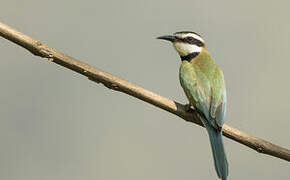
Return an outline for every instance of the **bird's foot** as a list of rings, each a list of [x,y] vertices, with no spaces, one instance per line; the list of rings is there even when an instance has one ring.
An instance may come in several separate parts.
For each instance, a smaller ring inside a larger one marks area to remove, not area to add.
[[[184,107],[185,107],[185,111],[189,113],[191,113],[195,112],[195,111],[194,107],[190,104],[185,104]]]

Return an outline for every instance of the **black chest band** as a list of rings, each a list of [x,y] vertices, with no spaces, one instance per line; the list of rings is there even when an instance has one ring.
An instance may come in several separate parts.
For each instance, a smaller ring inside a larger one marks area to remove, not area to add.
[[[199,54],[199,52],[194,52],[192,53],[191,53],[185,56],[180,56],[182,62],[183,61],[185,60],[189,62]]]

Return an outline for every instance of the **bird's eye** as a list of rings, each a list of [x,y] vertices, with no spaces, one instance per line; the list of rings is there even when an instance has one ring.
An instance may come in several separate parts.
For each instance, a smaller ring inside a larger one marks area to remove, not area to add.
[[[190,36],[185,39],[189,42],[193,42],[194,40],[194,38]]]

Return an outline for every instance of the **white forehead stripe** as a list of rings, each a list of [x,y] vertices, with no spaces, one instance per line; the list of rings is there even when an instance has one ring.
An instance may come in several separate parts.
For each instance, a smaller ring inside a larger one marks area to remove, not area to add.
[[[204,41],[199,35],[192,33],[179,33],[181,34],[176,34],[176,36],[181,38],[192,37],[195,39],[199,40],[204,43]]]

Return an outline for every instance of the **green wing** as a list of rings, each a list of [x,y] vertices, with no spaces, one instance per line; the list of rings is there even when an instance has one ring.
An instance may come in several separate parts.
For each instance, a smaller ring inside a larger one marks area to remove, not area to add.
[[[218,128],[222,127],[224,121],[225,113],[226,98],[224,81],[222,72],[216,65],[214,70],[215,72],[210,75],[206,74],[198,65],[189,63],[187,62],[183,62],[180,68],[180,82],[184,90],[187,97],[192,105],[197,109],[202,112],[208,121],[213,127]]]
[[[211,79],[212,89],[212,95],[211,93],[212,98],[211,102],[210,115],[211,119],[215,120],[215,123],[221,128],[223,124],[225,119],[226,107],[226,90],[225,85],[223,72],[216,66],[215,72]]]
[[[190,102],[190,104],[203,113],[208,120],[210,114],[209,112],[211,99],[210,96],[211,92],[210,83],[205,75],[201,71],[200,69],[193,64],[189,63],[185,61],[186,62],[183,62],[180,68],[180,82],[188,99]]]

